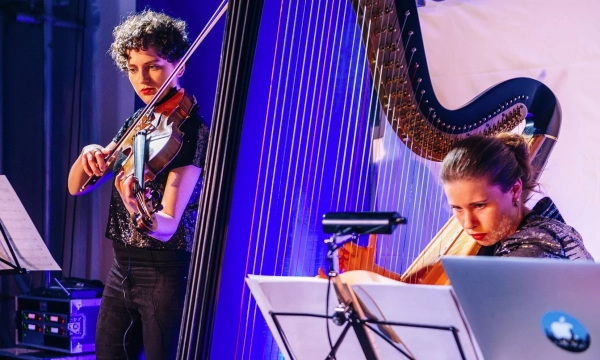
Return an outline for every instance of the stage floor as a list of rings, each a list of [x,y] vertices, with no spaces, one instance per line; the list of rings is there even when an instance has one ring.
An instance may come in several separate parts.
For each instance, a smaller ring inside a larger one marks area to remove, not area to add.
[[[35,349],[22,347],[24,348],[10,348],[0,349],[0,359],[17,359],[36,360],[49,359],[56,360],[60,359],[77,360],[96,360],[95,354],[68,354],[45,350]]]

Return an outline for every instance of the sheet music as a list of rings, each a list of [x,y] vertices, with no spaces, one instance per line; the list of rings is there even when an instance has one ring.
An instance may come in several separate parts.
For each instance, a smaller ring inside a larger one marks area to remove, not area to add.
[[[62,270],[53,258],[17,195],[5,175],[0,175],[0,218],[8,232],[9,239],[2,239],[0,234],[0,258],[14,264],[13,258],[7,245],[7,240],[11,243],[11,245],[21,267],[29,271]],[[13,269],[8,265],[0,262],[0,270]]]
[[[328,284],[327,280],[308,277],[293,277],[249,275],[246,281],[273,335],[286,359],[303,360],[324,359],[330,350],[326,329],[326,320],[322,318],[304,317],[293,317],[279,316],[278,320],[286,337],[290,342],[292,355],[287,353],[283,341],[271,316],[269,311],[280,312],[324,314],[325,310],[326,291]],[[350,330],[346,335],[345,339],[337,353],[337,359],[366,360],[354,331]],[[331,338],[335,342],[339,337],[343,329],[329,320]],[[331,295],[329,299],[329,308],[331,312],[338,304],[334,289],[331,289]]]
[[[472,333],[453,294],[450,286],[435,286],[406,284],[383,278],[375,274],[357,271],[342,274],[357,298],[359,298],[361,308],[370,314],[369,318],[396,323],[406,323],[448,327],[453,325],[457,330],[457,335],[466,360],[474,360],[482,358]],[[282,312],[324,314],[327,280],[307,277],[292,277],[249,275],[246,281],[271,331],[286,359],[302,360],[307,359],[323,359],[330,349],[324,319],[311,317],[279,317],[279,321],[285,337],[291,345],[291,355],[286,352],[282,337],[270,315],[271,311]],[[417,359],[453,360],[462,358],[453,335],[451,331],[391,325],[378,328],[388,336],[393,335],[396,345]],[[337,359],[366,359],[354,331],[349,330],[337,354]],[[381,338],[369,331],[371,343],[379,359],[407,359],[403,355]],[[330,323],[330,332],[334,342],[340,335],[342,327]],[[331,314],[338,301],[333,288],[329,300],[329,310]]]

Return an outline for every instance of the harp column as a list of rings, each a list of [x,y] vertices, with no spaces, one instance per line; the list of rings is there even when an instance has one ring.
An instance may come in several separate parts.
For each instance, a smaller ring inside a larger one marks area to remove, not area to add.
[[[185,305],[179,342],[177,359],[206,359],[210,357],[213,324],[215,316],[222,264],[238,154],[246,105],[246,101],[263,4],[263,0],[229,0],[228,9],[213,119],[205,167],[204,183],[200,203],[189,275]]]

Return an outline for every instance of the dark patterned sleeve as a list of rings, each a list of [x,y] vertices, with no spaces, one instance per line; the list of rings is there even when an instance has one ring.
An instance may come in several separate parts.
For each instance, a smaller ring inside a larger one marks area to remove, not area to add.
[[[119,130],[116,135],[113,139],[113,142],[118,143],[124,135],[131,125],[133,121],[139,114],[143,109],[142,107],[142,109],[138,109],[132,116],[127,119],[123,125]]]
[[[569,226],[563,239],[562,240],[564,248],[565,254],[569,259],[576,260],[582,259],[587,260],[593,260],[592,256],[587,250],[584,245],[582,235],[573,228]]]
[[[521,229],[507,239],[502,241],[495,253],[496,256],[511,257],[553,258],[565,258],[562,245],[555,233],[538,223],[534,226],[530,226]]]
[[[200,125],[198,129],[198,136],[193,159],[192,164],[199,168],[203,168],[205,164],[207,152],[207,148],[209,136],[209,129],[202,120],[200,121]]]
[[[564,257],[552,251],[547,251],[549,250],[545,245],[534,242],[528,242],[526,243],[515,243],[507,245],[502,247],[502,251],[496,252],[495,256],[510,257],[517,257],[540,258],[553,258],[560,259]]]
[[[168,170],[189,165],[193,165],[200,168],[204,167],[206,157],[209,134],[209,128],[201,118],[197,116],[191,116],[181,127],[181,129],[184,134],[182,147],[179,153],[170,165],[169,164]]]
[[[536,226],[529,227],[516,233],[506,240],[502,241],[501,245],[496,251],[495,256],[514,257],[555,258],[572,259],[591,259],[591,255],[587,251],[583,245],[581,235],[573,228],[563,223],[550,219],[541,220]]]

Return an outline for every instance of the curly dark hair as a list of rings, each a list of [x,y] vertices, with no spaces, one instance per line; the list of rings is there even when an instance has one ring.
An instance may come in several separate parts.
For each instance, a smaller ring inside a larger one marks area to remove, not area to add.
[[[174,62],[181,59],[190,46],[185,21],[171,17],[165,14],[147,9],[129,16],[113,30],[114,41],[111,45],[109,51],[116,64],[122,71],[127,72],[128,51],[133,50],[145,50],[151,46],[157,51],[158,55],[170,62]]]

